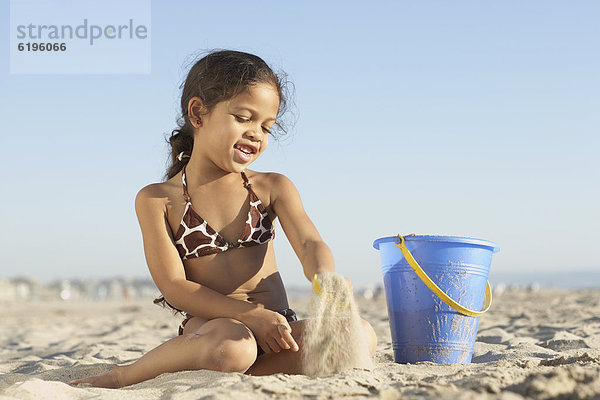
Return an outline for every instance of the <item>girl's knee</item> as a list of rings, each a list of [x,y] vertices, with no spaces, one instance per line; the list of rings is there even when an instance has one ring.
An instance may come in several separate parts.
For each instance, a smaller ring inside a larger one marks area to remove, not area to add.
[[[238,372],[243,373],[253,365],[257,357],[257,351],[256,342],[250,343],[247,341],[239,341],[227,340],[221,343],[213,350],[213,360],[217,370],[224,372]]]
[[[250,329],[240,322],[235,320],[223,318],[219,318],[220,321],[213,320],[212,329],[207,333],[209,354],[210,363],[214,366],[214,370],[225,372],[245,372],[255,361],[257,357],[257,346],[256,341]]]

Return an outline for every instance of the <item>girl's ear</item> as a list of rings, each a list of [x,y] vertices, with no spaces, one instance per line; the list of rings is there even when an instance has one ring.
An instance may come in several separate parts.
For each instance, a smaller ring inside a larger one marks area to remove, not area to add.
[[[190,122],[194,127],[198,127],[202,125],[202,114],[206,114],[207,110],[203,103],[201,99],[197,97],[194,97],[189,100],[188,105],[188,115]]]

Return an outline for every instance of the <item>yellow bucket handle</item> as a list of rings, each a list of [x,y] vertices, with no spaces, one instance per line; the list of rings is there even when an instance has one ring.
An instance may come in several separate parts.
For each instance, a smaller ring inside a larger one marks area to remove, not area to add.
[[[400,250],[411,267],[427,287],[445,303],[461,314],[475,317],[480,316],[489,310],[492,302],[492,293],[489,281],[486,282],[486,289],[485,294],[486,300],[484,309],[480,311],[474,311],[462,306],[451,298],[433,282],[425,272],[419,265],[406,246],[404,236],[398,235],[399,243],[395,242],[395,244]]]

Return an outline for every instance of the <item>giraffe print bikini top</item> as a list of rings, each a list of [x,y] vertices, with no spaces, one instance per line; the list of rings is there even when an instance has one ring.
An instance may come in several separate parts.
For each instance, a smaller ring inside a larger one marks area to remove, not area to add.
[[[175,244],[181,258],[185,260],[226,251],[232,248],[242,248],[266,243],[274,238],[274,227],[265,207],[255,193],[245,173],[241,171],[244,187],[249,191],[250,203],[250,208],[241,238],[233,243],[228,242],[205,221],[193,208],[187,188],[185,164],[182,171],[183,194],[186,204],[184,213],[175,237]],[[189,160],[189,152],[183,152],[178,155],[178,159],[183,161],[185,157]]]

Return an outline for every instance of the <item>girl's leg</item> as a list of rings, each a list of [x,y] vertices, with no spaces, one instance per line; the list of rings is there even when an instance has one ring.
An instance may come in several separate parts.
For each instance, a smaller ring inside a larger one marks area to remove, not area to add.
[[[206,369],[227,372],[244,372],[256,361],[257,349],[256,342],[252,333],[246,326],[237,320],[226,318],[217,318],[198,325],[193,318],[186,324],[184,334],[171,339],[157,347],[132,364],[124,366],[120,366],[105,374],[73,381],[69,384],[74,385],[82,383],[89,383],[93,386],[115,388],[131,385],[153,378],[163,373],[190,370]]]
[[[298,344],[299,348],[298,353],[291,350],[283,350],[279,353],[268,353],[260,356],[256,361],[246,372],[247,374],[260,376],[278,373],[295,374],[302,374],[302,364],[301,355],[303,350],[302,335],[305,325],[305,321],[302,320],[289,323],[292,329],[292,335]],[[377,337],[371,325],[367,321],[362,320],[363,329],[367,337],[371,358],[374,354],[377,346]]]

